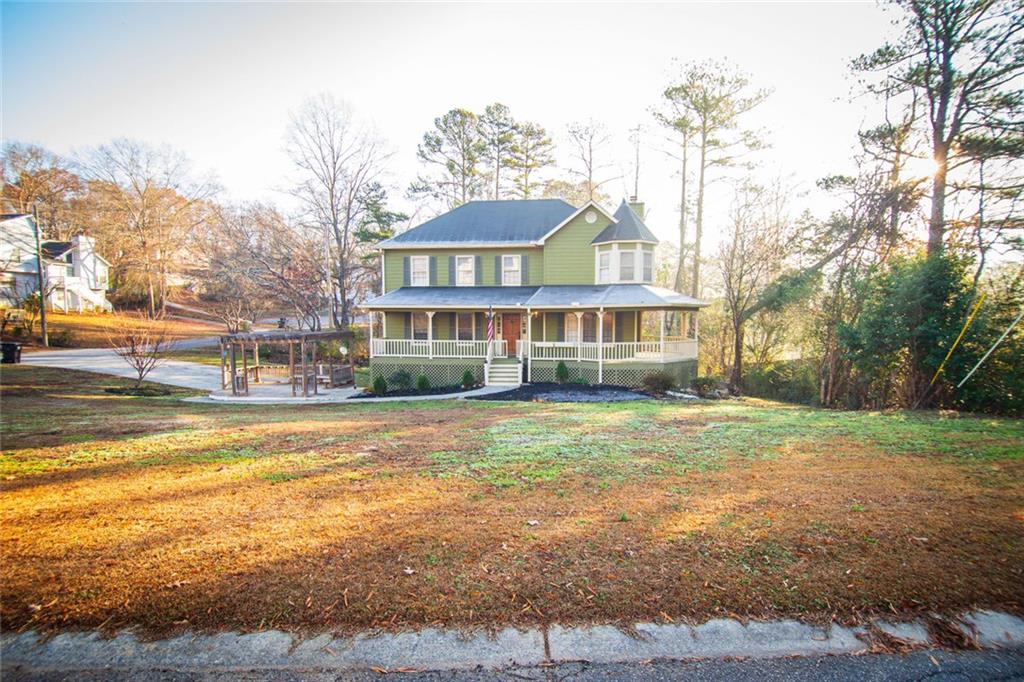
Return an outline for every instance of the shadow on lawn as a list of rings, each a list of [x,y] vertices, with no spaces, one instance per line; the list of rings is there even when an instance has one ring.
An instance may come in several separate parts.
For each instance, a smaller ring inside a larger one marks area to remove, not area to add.
[[[603,621],[702,620],[719,615],[855,619],[877,613],[1011,606],[1019,591],[1020,525],[1011,514],[1013,494],[965,490],[963,499],[989,503],[984,514],[954,515],[940,510],[929,515],[871,500],[885,488],[900,496],[922,486],[921,508],[937,507],[945,491],[926,491],[938,478],[921,468],[899,474],[864,462],[834,474],[807,496],[816,473],[801,462],[773,462],[766,470],[740,467],[707,475],[602,488],[586,477],[561,482],[564,492],[544,487],[494,494],[472,481],[438,481],[407,470],[382,479],[345,480],[341,471],[279,484],[229,479],[181,497],[156,497],[140,504],[132,491],[111,509],[69,509],[59,518],[13,518],[15,532],[28,533],[38,522],[53,539],[18,545],[17,572],[7,571],[3,613],[8,626],[142,626],[157,634],[180,629],[242,629],[339,630],[443,624],[449,626]],[[850,512],[849,493],[856,490],[867,506],[863,512]],[[48,603],[59,600],[40,612],[28,606]],[[62,533],[85,541],[61,542]]]

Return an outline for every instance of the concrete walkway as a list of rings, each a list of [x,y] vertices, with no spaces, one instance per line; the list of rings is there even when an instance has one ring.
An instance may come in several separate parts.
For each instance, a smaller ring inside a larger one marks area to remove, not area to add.
[[[26,353],[22,355],[22,364],[67,369],[79,370],[130,378],[134,378],[138,375],[126,362],[109,349],[72,349],[67,350]],[[220,367],[182,361],[168,360],[152,370],[146,380],[179,387],[211,391],[220,389]],[[203,342],[205,339],[190,339],[189,342]],[[175,348],[183,348],[179,344]]]
[[[335,389],[322,389],[319,395],[306,398],[292,397],[289,386],[271,384],[251,387],[251,396],[232,396],[229,391],[221,391],[220,367],[177,360],[168,360],[154,368],[147,377],[148,381],[174,386],[207,391],[210,396],[187,398],[189,402],[252,404],[286,404],[359,403],[461,399],[510,390],[510,386],[489,386],[465,392],[418,396],[386,397],[349,400],[358,391],[350,387]],[[110,349],[74,349],[28,353],[22,355],[22,363],[28,365],[87,371],[135,379],[135,371]],[[217,337],[205,337],[176,343],[175,348],[182,349],[187,342],[189,349],[217,342]]]
[[[0,657],[4,668],[24,672],[118,671],[125,672],[175,671],[199,673],[263,670],[302,672],[313,670],[340,673],[379,670],[445,671],[483,669],[494,670],[585,661],[594,664],[642,663],[654,660],[773,659],[794,656],[829,656],[867,653],[872,649],[865,628],[817,627],[791,621],[741,623],[720,618],[697,626],[638,624],[630,634],[610,626],[503,629],[492,636],[429,628],[421,631],[347,636],[320,635],[303,638],[276,630],[254,633],[188,634],[165,640],[145,641],[126,631],[109,638],[94,632],[69,632],[46,638],[33,631],[0,635]],[[1024,645],[1024,620],[1007,614],[983,611],[964,616],[965,629],[982,648],[1014,650]],[[910,647],[931,647],[925,626],[919,622],[896,624],[877,622],[882,630],[905,641]]]

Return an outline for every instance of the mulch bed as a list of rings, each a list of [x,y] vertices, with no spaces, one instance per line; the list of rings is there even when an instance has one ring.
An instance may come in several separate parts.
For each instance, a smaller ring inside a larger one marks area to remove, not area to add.
[[[605,384],[597,385],[544,383],[523,384],[518,388],[503,392],[474,397],[475,400],[488,400],[542,402],[614,402],[653,399],[653,395],[638,389]]]
[[[383,396],[379,396],[371,392],[366,392],[352,396],[350,399],[375,398],[377,397],[397,397],[420,396],[461,393],[477,389],[481,386],[476,385],[468,388],[460,386],[451,386],[435,387],[425,390],[421,390],[414,388],[406,389],[388,390]]]

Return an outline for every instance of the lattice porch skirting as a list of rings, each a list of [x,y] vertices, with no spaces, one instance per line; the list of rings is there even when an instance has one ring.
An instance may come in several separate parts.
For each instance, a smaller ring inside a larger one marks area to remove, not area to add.
[[[604,366],[603,377],[604,383],[631,387],[640,386],[647,375],[656,372],[663,371],[672,376],[678,388],[689,388],[692,381],[697,376],[697,360],[683,360],[663,363],[645,362],[621,362],[609,363]],[[598,367],[596,362],[587,362],[565,361],[570,381],[582,378],[589,383],[598,383]],[[531,382],[554,382],[557,361],[547,360],[533,360]]]
[[[460,385],[465,371],[470,370],[479,384],[484,382],[484,361],[480,359],[457,359],[453,358],[435,359],[391,357],[379,357],[370,359],[371,382],[381,375],[391,385],[393,375],[402,370],[410,374],[414,385],[419,375],[425,374],[433,387]]]

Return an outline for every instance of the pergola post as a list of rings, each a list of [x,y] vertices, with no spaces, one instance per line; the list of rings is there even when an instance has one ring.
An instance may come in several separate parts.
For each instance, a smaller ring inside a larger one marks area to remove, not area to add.
[[[427,311],[426,314],[428,318],[427,338],[428,342],[428,357],[433,360],[433,323],[434,311]]]
[[[241,342],[241,349],[243,367],[242,380],[244,389],[244,393],[247,397],[249,395],[248,374],[248,361],[246,353],[246,347],[244,342]]]
[[[236,348],[235,344],[232,340],[230,343],[230,379],[232,395],[237,395],[237,386],[236,379],[237,371]]]
[[[308,397],[308,371],[305,341],[304,339],[300,341],[300,350],[302,381],[302,387],[303,397]]]
[[[221,387],[221,390],[227,390],[227,358],[225,345],[222,340],[219,344],[220,352]]]
[[[603,340],[604,312],[603,308],[600,308],[598,314],[598,384],[603,383],[603,366],[604,362],[603,351]]]
[[[577,361],[582,363],[582,318],[584,314],[582,311],[575,312],[577,320]]]
[[[256,383],[261,383],[260,368],[259,348],[259,344],[257,341],[254,345],[254,379]]]
[[[314,341],[311,348],[311,361],[313,377],[313,391],[314,395],[318,394],[318,379],[317,356],[318,344]]]
[[[294,349],[294,342],[289,340],[288,344],[289,356],[289,381],[291,385],[291,389],[292,397],[296,397],[295,374]]]

